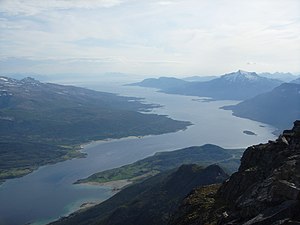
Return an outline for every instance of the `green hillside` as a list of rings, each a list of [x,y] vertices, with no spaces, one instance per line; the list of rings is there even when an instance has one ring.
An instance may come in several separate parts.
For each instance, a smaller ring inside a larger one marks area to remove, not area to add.
[[[152,134],[160,134],[185,129],[190,123],[188,122],[176,121],[164,116],[152,114],[144,114],[139,111],[148,111],[157,105],[143,104],[136,98],[123,97],[108,93],[94,91],[82,88],[54,84],[42,83],[31,78],[26,78],[22,80],[17,80],[1,76],[0,83],[0,182],[6,179],[24,175],[42,165],[80,156],[83,155],[78,150],[78,145],[94,140],[98,140],[110,138],[119,138],[129,136],[140,136]]]

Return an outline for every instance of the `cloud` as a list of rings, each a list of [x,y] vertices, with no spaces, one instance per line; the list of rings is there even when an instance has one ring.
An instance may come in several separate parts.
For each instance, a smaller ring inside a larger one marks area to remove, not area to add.
[[[84,9],[107,8],[112,7],[120,5],[124,1],[120,0],[41,0],[0,0],[0,12],[11,15],[17,15],[21,14],[26,15],[35,15],[41,13],[45,11],[54,10]]]
[[[213,1],[209,0],[139,0],[25,0],[0,0],[0,58],[17,58],[34,60],[42,64],[25,67],[26,61],[16,61],[14,66],[4,68],[14,70],[20,65],[23,70],[53,71],[55,63],[61,65],[54,70],[60,69],[71,72],[81,70],[87,72],[90,67],[95,71],[119,71],[127,73],[188,75],[193,74],[220,74],[248,66],[257,71],[283,71],[300,72],[300,23],[299,16],[300,0],[254,0],[250,1],[226,0]],[[79,69],[80,65],[86,69]],[[256,62],[248,65],[247,62]]]

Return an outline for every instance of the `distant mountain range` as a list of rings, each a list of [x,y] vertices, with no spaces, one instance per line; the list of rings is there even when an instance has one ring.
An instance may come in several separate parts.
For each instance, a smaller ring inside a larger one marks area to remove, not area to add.
[[[193,82],[201,82],[208,81],[218,78],[218,76],[193,76],[189,77],[183,78],[183,80]]]
[[[268,78],[272,79],[276,79],[281,81],[284,82],[290,82],[293,80],[294,80],[299,77],[291,73],[284,73],[280,72],[270,73],[267,72],[263,73],[257,73],[259,76]],[[183,80],[193,82],[201,81],[199,82],[208,81],[209,81],[219,77],[220,76],[192,76],[190,77],[183,78]]]
[[[284,83],[270,91],[246,100],[236,105],[232,106],[226,106],[222,108],[225,109],[232,110],[234,115],[240,117],[247,118],[265,123],[273,125],[281,131],[291,126],[294,121],[300,118],[300,84],[288,83]]]
[[[206,97],[218,100],[244,100],[253,97],[257,95],[271,90],[275,87],[279,86],[283,81],[262,77],[253,72],[248,72],[239,70],[239,71],[227,74],[215,79],[209,81],[203,82],[189,82],[182,80],[174,78],[147,79],[141,82],[133,84],[138,86],[147,87],[159,88],[163,93],[178,94],[195,96]]]
[[[178,94],[207,97],[217,100],[245,100],[235,106],[222,107],[225,109],[233,110],[234,115],[266,123],[278,128],[277,132],[281,131],[287,127],[291,126],[293,121],[300,118],[300,97],[299,90],[300,78],[292,80],[295,76],[289,73],[277,73],[273,74],[267,73],[261,75],[267,76],[263,77],[253,72],[240,71],[227,74],[209,81],[203,82],[189,82],[184,80],[173,78],[169,78],[147,79],[141,82],[133,84],[134,85],[157,88],[164,93]],[[284,77],[286,81],[291,79],[290,83],[284,83],[280,80],[270,79],[265,77]]]
[[[38,166],[63,160],[82,155],[81,153],[76,150],[80,144],[93,140],[99,140],[109,138],[117,138],[131,136],[140,136],[148,134],[158,134],[175,131],[186,128],[190,123],[188,122],[176,121],[164,116],[152,114],[144,114],[137,111],[146,111],[157,106],[148,104],[143,104],[136,98],[123,97],[108,93],[94,91],[82,88],[71,86],[65,86],[56,84],[44,83],[29,77],[19,80],[1,76],[0,79],[0,182],[5,179],[20,176],[29,173]]]
[[[289,82],[296,79],[298,77],[291,73],[284,73],[276,72],[274,73],[260,73],[257,75],[264,77],[273,79],[277,79],[282,81],[285,82]]]
[[[298,78],[296,79],[291,81],[290,83],[293,83],[300,84],[300,78]]]
[[[129,84],[129,86],[139,86],[144,87],[157,88],[162,90],[166,90],[175,88],[179,88],[181,87],[189,84],[189,82],[181,79],[170,77],[161,77],[159,78],[149,78],[145,79],[142,81],[137,83]]]

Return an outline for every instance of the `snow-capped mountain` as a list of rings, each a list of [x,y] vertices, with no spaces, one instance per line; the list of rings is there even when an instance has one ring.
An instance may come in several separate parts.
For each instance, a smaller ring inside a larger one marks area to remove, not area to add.
[[[146,86],[149,87],[158,88],[165,93],[178,94],[197,96],[204,97],[209,97],[214,99],[225,100],[242,100],[253,97],[257,95],[262,93],[267,92],[280,85],[283,81],[262,77],[258,75],[254,72],[250,72],[239,70],[237,72],[233,72],[222,76],[212,80],[204,82],[177,82],[176,86],[167,84],[165,82],[163,86],[160,79],[152,79],[152,81],[155,80],[155,82],[151,82],[151,85]],[[134,84],[140,86],[144,86],[144,81]]]
[[[262,79],[263,78],[259,76],[254,72],[250,72],[239,70],[236,72],[235,72],[228,74],[223,75],[221,78],[226,80],[230,82],[251,82],[258,81]]]

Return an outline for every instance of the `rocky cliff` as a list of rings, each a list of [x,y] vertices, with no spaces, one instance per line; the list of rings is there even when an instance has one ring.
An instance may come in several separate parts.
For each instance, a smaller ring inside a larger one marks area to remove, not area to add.
[[[241,160],[241,165],[238,171],[231,176],[217,191],[217,187],[202,187],[197,189],[188,196],[183,202],[179,210],[172,219],[170,224],[217,224],[219,225],[224,224],[263,225],[300,224],[300,121],[295,121],[293,130],[287,130],[282,133],[276,141],[270,141],[265,144],[261,144],[250,147],[246,150]]]

